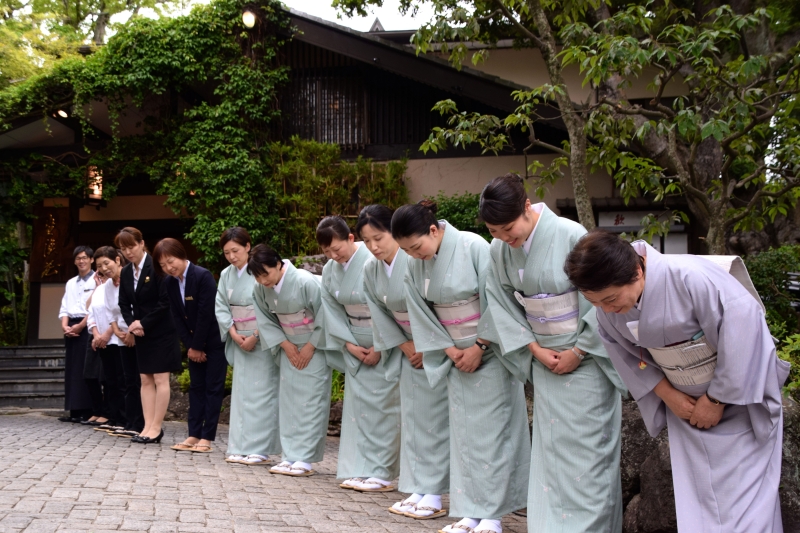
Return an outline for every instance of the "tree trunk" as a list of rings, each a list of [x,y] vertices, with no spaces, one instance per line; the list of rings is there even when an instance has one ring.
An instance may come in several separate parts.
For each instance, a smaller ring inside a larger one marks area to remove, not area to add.
[[[707,247],[709,255],[727,255],[727,249],[724,224],[724,214],[718,214],[716,213],[709,218],[709,227],[706,238]]]
[[[590,197],[587,190],[588,170],[586,160],[587,141],[584,129],[584,121],[575,110],[568,88],[562,76],[561,67],[555,40],[545,12],[540,0],[529,0],[529,7],[540,38],[539,46],[547,67],[549,77],[553,86],[560,87],[564,92],[556,93],[555,98],[567,129],[570,143],[569,164],[579,222],[588,230],[594,229],[596,225]]]
[[[108,23],[110,19],[110,14],[105,12],[101,12],[97,17],[95,24],[92,40],[96,46],[103,45],[105,41],[105,34]]]

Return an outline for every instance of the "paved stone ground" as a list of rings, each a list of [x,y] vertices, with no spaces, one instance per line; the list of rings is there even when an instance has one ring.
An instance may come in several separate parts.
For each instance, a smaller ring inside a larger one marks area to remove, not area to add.
[[[385,509],[402,496],[398,492],[367,494],[339,489],[335,479],[338,438],[328,438],[325,460],[317,465],[318,475],[304,479],[270,474],[267,468],[224,463],[224,453],[228,427],[222,426],[213,452],[208,454],[178,453],[168,448],[185,437],[186,424],[169,422],[162,445],[141,445],[78,425],[58,422],[55,418],[39,414],[0,416],[0,533],[46,533],[74,531],[137,531],[153,533],[183,533],[364,532],[431,533],[454,520],[445,518],[418,522],[388,513]],[[504,531],[508,533],[526,532],[525,519],[511,515],[503,519]]]

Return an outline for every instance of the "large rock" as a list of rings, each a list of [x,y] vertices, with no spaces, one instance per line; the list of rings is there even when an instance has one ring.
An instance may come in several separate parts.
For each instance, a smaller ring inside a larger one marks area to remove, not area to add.
[[[309,271],[313,274],[320,275],[322,274],[322,269],[329,259],[323,255],[314,255],[310,256],[304,256],[289,258],[297,266],[299,261],[300,264],[297,268]]]
[[[640,481],[640,472],[645,461],[659,443],[667,441],[666,432],[662,432],[655,440],[648,433],[636,403],[631,399],[627,399],[622,402],[621,476],[622,486],[623,505],[627,507],[634,497],[641,492]]]

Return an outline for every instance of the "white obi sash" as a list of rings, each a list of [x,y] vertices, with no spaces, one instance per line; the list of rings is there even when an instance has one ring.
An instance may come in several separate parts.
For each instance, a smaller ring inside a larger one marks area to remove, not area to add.
[[[313,333],[314,327],[314,317],[312,313],[306,309],[299,311],[300,312],[285,314],[280,314],[276,313],[281,327],[284,332],[287,336],[295,336]]]
[[[392,311],[395,321],[401,328],[405,333],[410,334],[412,333],[411,329],[409,313],[407,312],[396,311]]]
[[[253,331],[256,327],[256,323],[255,325],[256,318],[253,305],[244,306],[230,305],[231,312],[235,329],[238,331]]]
[[[445,328],[448,333],[453,340],[460,340],[477,336],[477,328],[481,315],[479,294],[475,294],[468,299],[454,302],[450,304],[434,304],[434,311],[439,321]]]
[[[541,335],[556,335],[576,332],[578,328],[579,307],[578,292],[574,287],[563,294],[540,294],[524,297],[518,290],[514,293],[517,300],[525,309],[526,318],[534,333]]]
[[[717,362],[717,351],[707,343],[705,335],[701,333],[699,338],[663,348],[647,348],[656,363],[661,369],[671,384],[680,386],[703,385],[709,383],[713,377]]]
[[[371,328],[372,324],[371,314],[367,304],[352,304],[350,305],[344,305],[347,315],[351,325],[356,327]]]

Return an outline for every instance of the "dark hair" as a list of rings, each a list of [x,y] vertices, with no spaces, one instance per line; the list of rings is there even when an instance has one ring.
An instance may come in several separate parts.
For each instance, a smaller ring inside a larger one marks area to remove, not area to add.
[[[173,238],[164,238],[155,245],[153,252],[153,259],[154,267],[159,275],[164,275],[159,263],[162,257],[167,256],[171,256],[181,260],[185,260],[188,258],[184,246],[177,240]]]
[[[93,251],[91,247],[87,245],[77,245],[73,251],[73,260],[75,260],[78,255],[85,252],[87,256],[91,259],[93,258]]]
[[[273,249],[268,245],[264,244],[257,244],[250,252],[247,267],[249,273],[254,276],[257,277],[267,273],[265,267],[274,268],[279,265],[282,269],[282,259],[278,252]]]
[[[96,262],[100,258],[106,257],[112,261],[120,260],[120,265],[123,266],[128,262],[121,253],[115,247],[111,246],[102,246],[94,252],[93,258]]]
[[[352,233],[344,218],[338,215],[332,215],[322,219],[318,225],[316,231],[316,239],[318,244],[322,247],[330,246],[334,238],[341,240],[347,240]]]
[[[598,292],[612,286],[623,286],[635,282],[639,276],[638,267],[645,273],[645,267],[643,258],[639,256],[631,245],[616,234],[600,229],[594,229],[579,240],[567,257],[564,267],[564,271],[573,285],[582,291]]]
[[[368,225],[379,231],[391,233],[392,216],[394,211],[386,206],[381,204],[373,204],[365,207],[360,212],[355,229],[356,234],[360,237],[362,229]]]
[[[142,233],[137,229],[133,227],[125,227],[115,236],[114,243],[117,248],[123,248],[133,246],[143,241]]]
[[[437,206],[436,202],[429,200],[423,200],[415,204],[410,204],[402,206],[396,210],[393,216],[391,225],[392,235],[394,239],[428,235],[432,225],[438,226],[439,222],[436,216]]]
[[[494,225],[503,225],[512,222],[524,214],[526,202],[528,198],[522,178],[516,174],[509,173],[491,180],[484,188],[481,194],[479,208],[479,215],[483,222]]]
[[[245,228],[236,226],[238,227],[232,227],[224,231],[221,236],[219,242],[220,247],[223,248],[228,242],[233,241],[244,247],[252,242],[249,234]]]

